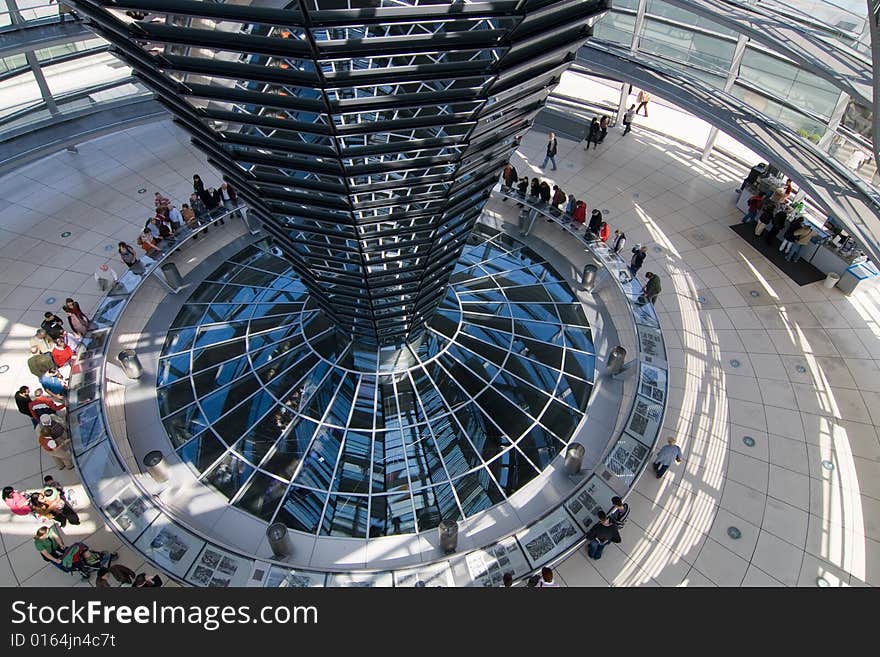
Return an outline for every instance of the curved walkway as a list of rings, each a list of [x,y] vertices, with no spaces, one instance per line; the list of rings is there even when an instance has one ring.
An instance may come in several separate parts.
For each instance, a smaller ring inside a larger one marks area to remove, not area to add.
[[[558,568],[566,584],[675,585],[776,583],[814,585],[820,575],[833,586],[880,582],[880,444],[875,426],[880,424],[880,300],[875,289],[847,298],[835,289],[794,286],[726,227],[738,219],[732,192],[746,171],[719,158],[702,163],[697,152],[658,135],[639,133],[638,125],[625,139],[614,129],[600,150],[584,153],[578,145],[560,140],[559,171],[551,174],[562,187],[604,210],[612,228],[625,228],[631,245],[638,241],[652,245],[645,269],[660,272],[665,287],[658,302],[672,370],[666,428],[680,436],[686,460],[659,482],[648,476],[639,481],[630,499],[633,511],[621,545],[607,548],[601,561],[590,562],[578,552]],[[77,296],[85,307],[97,301],[92,272],[105,261],[120,270],[114,254],[104,249],[119,239],[130,239],[151,207],[152,192],[158,188],[176,200],[187,194],[192,171],[209,171],[182,132],[167,122],[131,129],[81,146],[79,155],[60,153],[0,180],[0,340],[0,364],[11,366],[0,378],[4,402],[0,430],[0,482],[35,488],[44,470],[29,421],[16,411],[11,395],[20,384],[32,382],[24,363],[27,340],[40,321],[48,297]],[[0,585],[83,585],[40,561],[30,544],[34,521],[14,519],[0,506]],[[119,542],[84,504],[83,524],[67,533],[102,548],[114,548]],[[522,175],[539,175],[545,136],[534,131],[525,136],[516,165]],[[121,550],[119,561],[137,569],[136,555]],[[72,473],[58,475],[81,493]],[[730,525],[741,530],[736,542],[725,534]],[[754,437],[754,448],[742,443],[743,435]]]

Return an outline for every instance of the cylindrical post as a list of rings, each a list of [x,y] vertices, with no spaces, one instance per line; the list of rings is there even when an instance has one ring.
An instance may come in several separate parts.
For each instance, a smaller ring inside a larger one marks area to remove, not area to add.
[[[571,443],[566,450],[564,465],[567,475],[575,475],[579,473],[581,469],[585,453],[585,449],[583,445],[579,443]]]
[[[581,284],[582,288],[588,291],[591,291],[595,285],[595,281],[598,269],[596,265],[592,264],[586,264],[583,270]]]
[[[146,468],[149,475],[158,483],[164,483],[169,479],[169,475],[162,452],[157,449],[146,454],[143,459],[143,463]]]
[[[292,547],[289,538],[287,526],[280,522],[276,522],[268,526],[266,533],[270,548],[275,556],[279,558],[287,558],[292,552]]]
[[[184,285],[183,280],[175,263],[171,262],[161,264],[161,269],[166,281],[170,287],[176,290]]]
[[[612,349],[606,365],[606,371],[612,375],[620,373],[623,369],[627,352],[623,347],[618,345]]]
[[[136,352],[132,349],[122,350],[118,355],[118,359],[121,364],[123,370],[128,377],[132,379],[139,379],[142,373],[142,366],[139,360]]]
[[[455,551],[457,547],[458,529],[458,523],[453,520],[444,520],[439,523],[438,528],[441,549],[444,553],[449,554]]]

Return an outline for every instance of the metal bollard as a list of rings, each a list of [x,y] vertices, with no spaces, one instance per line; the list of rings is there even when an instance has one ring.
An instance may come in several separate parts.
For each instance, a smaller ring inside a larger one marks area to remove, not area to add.
[[[618,345],[612,349],[606,365],[606,370],[609,374],[614,375],[620,373],[624,367],[626,355],[626,351],[623,347]]]
[[[292,547],[289,538],[287,526],[280,522],[276,522],[267,527],[266,535],[271,549],[275,557],[282,558],[288,557],[292,552]]]
[[[571,476],[576,475],[581,471],[581,469],[585,453],[585,447],[579,443],[571,443],[566,450],[564,465],[567,474]]]
[[[455,551],[457,547],[458,529],[458,523],[453,520],[444,520],[439,523],[438,528],[441,549],[445,554],[449,554]]]
[[[170,262],[161,264],[161,269],[166,281],[170,287],[176,290],[183,286],[183,280],[175,263]]]
[[[128,377],[132,379],[139,379],[143,371],[142,366],[134,349],[128,349],[122,351],[118,354],[118,358],[123,370]]]
[[[169,474],[161,451],[155,450],[146,454],[143,459],[143,463],[146,468],[149,475],[158,483],[163,483],[169,480]]]
[[[583,289],[589,292],[593,290],[598,269],[596,265],[590,264],[585,264],[582,275],[581,285]]]

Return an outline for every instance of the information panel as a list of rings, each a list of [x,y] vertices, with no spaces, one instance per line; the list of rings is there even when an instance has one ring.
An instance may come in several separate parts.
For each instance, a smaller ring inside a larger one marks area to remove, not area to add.
[[[507,537],[485,548],[472,551],[466,555],[466,563],[470,577],[474,585],[486,587],[497,587],[502,585],[504,573],[510,572],[516,578],[523,576],[528,573],[531,569],[519,545],[514,537]]]
[[[565,551],[583,537],[583,532],[574,522],[564,508],[559,508],[545,518],[517,534],[517,539],[525,551],[527,557],[533,567],[537,567],[547,562]]]

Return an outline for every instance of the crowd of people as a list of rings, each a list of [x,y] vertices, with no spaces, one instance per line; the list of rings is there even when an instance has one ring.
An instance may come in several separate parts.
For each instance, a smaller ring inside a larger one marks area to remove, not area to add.
[[[237,192],[233,186],[225,182],[215,188],[207,188],[199,175],[195,174],[193,178],[193,191],[186,203],[182,203],[179,207],[157,190],[154,195],[155,214],[147,219],[142,232],[135,240],[135,244],[143,251],[143,255],[152,260],[162,255],[165,248],[174,246],[182,231],[196,229],[203,226],[206,234],[209,230],[207,226],[216,223],[224,226],[226,214],[233,211],[234,216],[239,216]],[[140,275],[144,272],[143,262],[135,248],[121,240],[118,244],[118,253],[123,263],[131,270]],[[197,234],[193,239],[199,239]]]
[[[563,190],[551,181],[526,176],[520,177],[514,165],[508,163],[504,168],[501,175],[502,186],[509,192],[514,190],[534,204],[551,206],[563,214],[563,224],[577,232],[583,227],[583,235],[589,241],[597,241],[607,244],[616,253],[622,257],[629,256],[628,270],[634,279],[646,261],[648,248],[637,243],[627,255],[625,249],[627,237],[624,231],[619,229],[612,231],[600,208],[589,210],[586,202]],[[660,277],[655,272],[645,272],[644,293],[637,298],[640,304],[655,303],[661,291]],[[542,167],[550,160],[555,166],[556,136],[550,132],[547,149],[547,154]],[[587,138],[587,148],[594,138],[600,143],[605,137],[599,120],[595,119],[596,133],[591,128]],[[522,208],[525,204],[517,202],[517,206]],[[547,222],[554,221],[548,217]],[[607,120],[605,130],[607,134]]]
[[[788,262],[797,262],[801,250],[816,233],[801,216],[796,216],[789,221],[788,213],[785,205],[792,193],[792,180],[788,179],[784,188],[776,189],[770,197],[760,191],[749,198],[747,204],[748,210],[741,220],[745,224],[755,222],[753,240],[757,241],[762,235],[766,246],[772,246],[779,233],[783,232],[778,249]]]
[[[67,298],[60,311],[66,315],[66,323],[56,312],[46,311],[40,326],[29,340],[28,369],[38,382],[38,386],[21,385],[13,396],[17,410],[31,421],[41,453],[49,457],[57,470],[75,469],[67,421],[67,399],[71,374],[75,369],[82,342],[94,325],[75,299]],[[50,475],[45,475],[40,489],[34,491],[20,490],[11,485],[2,488],[2,499],[12,514],[32,518],[41,525],[34,534],[34,547],[44,560],[67,572],[79,572],[85,577],[97,571],[97,586],[127,585],[138,587],[162,586],[162,582],[158,575],[137,574],[121,564],[110,564],[116,555],[92,550],[82,543],[65,544],[59,529],[81,523],[72,489],[67,490]],[[216,222],[223,225],[226,213],[238,214],[237,191],[226,182],[217,188],[206,188],[200,177],[193,175],[193,195],[179,209],[160,192],[155,193],[155,215],[149,218],[136,242],[147,256],[157,255],[165,244],[172,245],[178,232],[183,228],[193,229]],[[120,241],[119,252],[124,263],[135,270],[141,259],[130,245]]]

